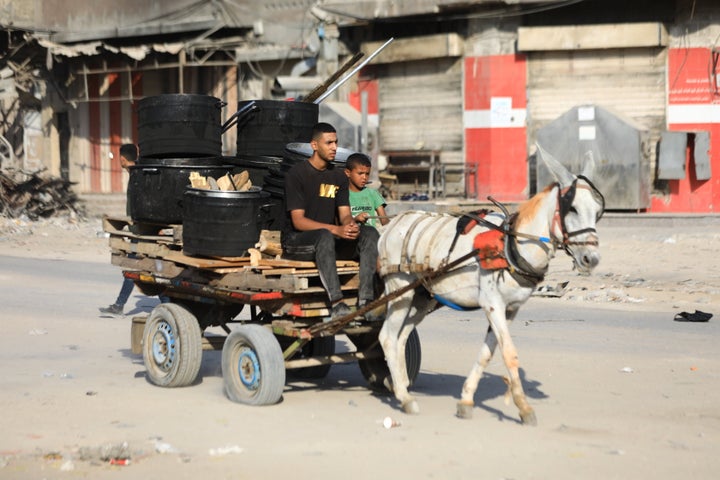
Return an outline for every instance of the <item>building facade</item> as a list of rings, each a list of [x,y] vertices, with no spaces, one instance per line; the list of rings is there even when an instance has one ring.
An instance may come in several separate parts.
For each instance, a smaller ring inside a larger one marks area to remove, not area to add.
[[[0,92],[5,120],[3,134],[24,168],[45,167],[76,182],[79,192],[121,192],[127,180],[114,159],[122,142],[137,142],[137,100],[160,93],[202,93],[224,101],[223,120],[234,114],[239,100],[299,98],[325,79],[357,51],[373,53],[391,37],[395,40],[327,100],[328,108],[343,104],[353,106],[358,116],[344,115],[348,123],[373,134],[355,146],[374,153],[378,167],[398,176],[402,194],[426,193],[430,196],[457,196],[483,201],[490,195],[503,202],[520,202],[542,187],[547,178],[536,162],[536,141],[573,169],[588,151],[594,155],[601,190],[607,191],[609,209],[622,211],[712,213],[720,209],[720,44],[720,6],[709,0],[638,1],[630,5],[618,1],[496,2],[355,2],[336,0],[311,2],[154,2],[144,20],[113,17],[108,22],[126,22],[111,35],[105,27],[83,36],[54,19],[55,35],[3,25],[18,40],[34,41],[34,54],[49,75],[30,82],[31,90],[16,97],[30,107],[11,113],[12,95]],[[3,81],[21,85],[23,78],[12,57]],[[235,134],[231,129],[223,135],[223,155],[234,155]],[[16,43],[8,42],[7,52],[23,52]],[[6,7],[33,2],[4,1]],[[22,142],[18,142],[18,125],[22,125]],[[106,18],[94,10],[95,19]]]

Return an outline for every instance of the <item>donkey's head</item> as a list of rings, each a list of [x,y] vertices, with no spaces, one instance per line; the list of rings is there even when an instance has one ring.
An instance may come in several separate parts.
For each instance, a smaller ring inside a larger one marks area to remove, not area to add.
[[[576,267],[581,274],[589,274],[600,261],[599,244],[596,224],[604,212],[604,198],[590,180],[595,167],[592,152],[587,152],[584,159],[583,172],[576,176],[538,144],[538,153],[558,183],[559,192],[558,197],[558,211],[559,221],[553,227],[553,234],[557,237],[562,239],[562,246],[573,259]]]

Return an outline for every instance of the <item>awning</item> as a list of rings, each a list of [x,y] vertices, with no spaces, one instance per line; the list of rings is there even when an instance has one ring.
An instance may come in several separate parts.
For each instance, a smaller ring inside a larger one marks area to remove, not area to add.
[[[114,53],[121,53],[136,61],[144,60],[152,51],[164,53],[176,54],[182,50],[184,45],[182,42],[172,43],[159,43],[118,48],[99,41],[69,45],[59,44],[43,38],[38,38],[38,43],[49,51],[51,55],[70,57],[102,55],[103,50]]]

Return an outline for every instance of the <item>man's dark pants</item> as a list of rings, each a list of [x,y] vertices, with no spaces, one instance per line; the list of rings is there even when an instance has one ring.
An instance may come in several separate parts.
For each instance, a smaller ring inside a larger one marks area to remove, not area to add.
[[[379,238],[379,233],[375,228],[362,225],[360,229],[360,234],[356,240],[348,240],[336,238],[327,229],[321,229],[302,232],[284,233],[282,241],[283,257],[296,260],[315,261],[324,287],[332,304],[343,298],[339,277],[337,271],[336,260],[359,260],[360,268],[360,284],[358,294],[359,302],[370,301],[374,299],[374,282],[376,270],[378,253],[377,246]]]

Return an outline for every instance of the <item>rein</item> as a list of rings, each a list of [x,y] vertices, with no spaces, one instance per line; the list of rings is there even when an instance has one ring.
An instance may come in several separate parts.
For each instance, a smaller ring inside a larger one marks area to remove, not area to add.
[[[361,308],[340,318],[311,326],[307,331],[312,336],[317,334],[321,336],[329,336],[334,335],[355,318],[362,315],[399,297],[405,293],[427,284],[431,280],[451,272],[456,268],[461,268],[463,263],[477,255],[478,249],[474,249],[464,255],[447,264],[441,266],[436,269],[422,272],[416,280],[409,284],[401,288],[374,300]]]

